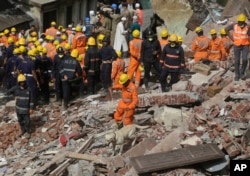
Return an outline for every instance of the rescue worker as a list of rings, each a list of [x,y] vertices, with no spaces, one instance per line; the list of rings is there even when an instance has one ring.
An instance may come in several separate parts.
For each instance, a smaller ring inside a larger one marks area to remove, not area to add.
[[[90,25],[90,18],[88,17],[85,18],[85,22],[84,31],[83,29],[85,36],[86,34],[87,39],[92,36],[93,36],[93,33],[94,27],[91,23]]]
[[[52,36],[55,38],[56,38],[56,35],[58,31],[56,28],[56,22],[54,21],[51,22],[51,27],[47,29],[46,29],[45,33],[47,37],[47,35]]]
[[[2,36],[2,42],[7,49],[8,46],[8,41],[9,33],[10,33],[9,29],[5,29],[3,33],[5,34]]]
[[[185,66],[184,55],[184,51],[182,47],[178,44],[178,38],[176,34],[171,34],[170,39],[169,37],[169,42],[164,48],[162,52],[162,57],[161,55],[163,62],[162,69],[160,77],[160,81],[162,90],[162,92],[165,92],[170,90],[172,85],[177,82],[179,81],[179,77],[181,72],[183,72]],[[167,84],[166,80],[168,76],[169,74],[171,77],[169,84]]]
[[[22,53],[21,59],[18,65],[18,72],[24,75],[25,75],[27,81],[27,85],[30,89],[31,93],[31,101],[35,102],[36,101],[37,91],[37,86],[38,88],[40,87],[36,72],[35,67],[35,62],[33,61],[35,57],[35,52],[32,50],[29,51],[28,56],[26,54],[25,47],[24,49],[20,48],[20,50]]]
[[[104,36],[106,37],[103,40],[103,46],[100,51],[101,59],[102,62],[101,67],[101,79],[103,86],[104,89],[106,94],[109,92],[110,94],[111,99],[112,97],[112,92],[111,88],[112,82],[111,78],[112,66],[112,62],[117,56],[114,49],[113,48],[110,44],[110,39],[108,36]]]
[[[16,102],[16,112],[19,124],[21,129],[21,134],[20,132],[19,137],[22,137],[27,131],[27,138],[29,139],[31,136],[31,131],[30,114],[34,113],[33,112],[34,106],[34,102],[32,101],[30,88],[28,87],[27,86],[26,82],[26,78],[23,74],[19,74],[17,78],[18,85],[11,88],[11,89],[7,91],[7,94],[14,94]]]
[[[143,23],[143,10],[140,9],[140,5],[141,4],[137,3],[135,5],[137,17],[138,17],[138,22],[141,27]]]
[[[120,83],[119,85],[119,80],[120,76],[124,73],[125,69],[125,63],[123,59],[122,58],[122,52],[117,50],[116,52],[117,56],[117,58],[113,61],[112,66],[112,70],[111,77],[113,84],[112,89],[122,89],[122,85]]]
[[[211,39],[209,45],[209,52],[208,59],[212,61],[221,61],[225,60],[226,56],[226,52],[224,48],[223,43],[220,38],[217,37],[217,33],[215,29],[211,29],[210,31]]]
[[[98,50],[99,49],[101,49],[103,45],[103,40],[105,36],[104,34],[98,34],[97,39]]]
[[[181,46],[182,46],[183,40],[182,36],[179,35],[177,36],[178,40],[178,44]]]
[[[119,79],[119,82],[122,86],[122,90],[121,99],[118,104],[118,105],[114,114],[114,118],[117,124],[118,128],[120,128],[124,125],[125,126],[133,123],[135,109],[138,102],[138,98],[137,89],[134,84],[130,81],[127,74],[122,74]]]
[[[79,54],[83,54],[85,53],[85,49],[87,40],[86,36],[82,33],[82,27],[78,25],[77,27],[76,25],[76,33],[73,38],[72,45],[72,49],[77,49],[79,53]]]
[[[126,31],[124,26],[127,19],[125,18],[127,17],[122,17],[120,22],[117,24],[116,29],[115,37],[114,42],[114,49],[117,50],[121,50],[123,53],[123,57],[127,57],[128,53],[128,44],[126,38],[126,36],[128,33],[127,29]]]
[[[44,48],[48,49],[47,50],[47,57],[52,58],[50,59],[54,60],[54,57],[56,53],[56,47],[53,43],[54,41],[54,37],[52,36],[46,36],[47,43],[44,45]]]
[[[146,90],[148,90],[149,89],[148,84],[148,82],[150,78],[150,73],[152,65],[153,65],[154,69],[155,69],[157,78],[159,78],[160,74],[160,67],[159,60],[158,58],[161,53],[161,46],[159,42],[156,38],[151,30],[149,30],[147,34],[147,39],[145,40],[143,40],[141,47],[141,62],[143,63],[144,69],[144,82]]]
[[[6,50],[6,58],[8,61],[9,58],[13,56],[14,44],[14,39],[11,37],[9,37],[7,41],[8,41],[8,46]]]
[[[97,89],[97,85],[100,79],[100,68],[101,62],[100,53],[98,47],[96,46],[96,42],[94,38],[92,37],[91,36],[88,40],[87,45],[88,43],[88,48],[86,51],[85,57],[84,60],[84,64],[83,68],[86,74],[87,74],[88,90],[87,89],[88,95],[92,95],[96,93]]]
[[[65,53],[66,56],[70,56],[71,51],[71,47],[69,43],[66,43],[64,47]]]
[[[204,37],[203,30],[199,25],[198,27],[196,27],[195,31],[198,36],[193,40],[192,45],[192,50],[194,53],[194,60],[197,62],[203,59],[207,59],[208,57],[208,52],[210,39],[205,36]]]
[[[139,67],[141,66],[142,68],[143,64],[141,62],[141,48],[143,40],[139,38],[140,36],[140,31],[138,30],[134,30],[132,34],[134,39],[129,42],[130,58],[127,75],[128,75],[129,79],[132,80],[135,73],[135,86],[138,88],[140,86],[141,72]]]
[[[52,76],[54,83],[54,85],[56,93],[56,101],[60,106],[61,104],[63,95],[62,90],[62,81],[60,75],[61,64],[62,62],[65,58],[70,56],[71,55],[67,55],[64,53],[64,49],[61,47],[60,46],[57,50],[57,54],[55,56],[53,61]]]
[[[69,101],[70,101],[71,91],[71,84],[74,83],[75,80],[82,79],[82,72],[80,64],[76,59],[78,57],[79,53],[77,49],[73,49],[71,52],[71,53],[70,57],[66,57],[66,58],[62,60],[60,72],[60,76],[62,81],[63,99],[64,103],[64,109],[65,111],[68,107]]]
[[[246,21],[246,17],[244,14],[240,14],[239,16],[238,14],[237,21],[239,21],[235,24],[232,24],[226,27],[225,29],[228,34],[229,34],[229,31],[233,30],[233,36],[228,36],[233,40],[234,46],[234,51],[235,63],[234,61],[235,69],[235,81],[239,81],[239,77],[240,78],[243,80],[247,79],[246,78],[246,73],[245,73],[248,62],[249,45],[250,45],[249,39],[250,35],[250,26],[244,21]],[[240,69],[241,58],[241,54],[242,56],[242,65]]]
[[[233,45],[232,41],[231,41],[226,32],[224,28],[221,28],[220,30],[221,40],[223,43],[224,48],[226,52],[226,56],[229,56],[230,50]]]
[[[78,57],[76,58],[79,63],[81,67],[82,73],[82,78],[78,80],[80,81],[77,82],[77,85],[80,99],[81,98],[83,98],[84,94],[84,82],[87,80],[86,75],[86,74],[83,68],[84,64],[84,60],[83,55],[78,55]]]
[[[161,39],[159,41],[161,46],[161,50],[163,50],[163,48],[164,48],[167,43],[168,45],[168,33],[167,29],[163,29],[160,34],[161,35]]]
[[[52,67],[52,62],[51,58],[47,57],[47,49],[45,48],[43,48],[41,57],[39,63],[40,67],[39,65],[40,71],[39,69],[40,77],[40,85],[42,101],[42,104],[49,104],[50,94],[49,85],[50,79],[51,81]]]
[[[16,29],[17,28],[13,27],[11,29],[10,37],[12,37],[15,43],[16,42],[18,41],[18,34],[16,33]]]
[[[67,38],[67,37],[64,33],[62,36],[61,34],[61,40],[60,47],[61,45],[64,49],[66,47],[64,46],[68,43]]]
[[[19,48],[15,48],[13,52],[13,56],[8,59],[6,65],[7,85],[7,89],[9,89],[15,86],[16,86],[17,82],[17,66],[20,59],[18,56],[20,53],[20,52]]]

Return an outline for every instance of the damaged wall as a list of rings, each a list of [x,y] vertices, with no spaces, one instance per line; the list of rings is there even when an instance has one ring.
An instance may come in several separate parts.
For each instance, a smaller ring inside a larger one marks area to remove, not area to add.
[[[155,1],[151,0],[152,6],[152,7],[157,14],[164,20],[167,26],[169,33],[175,33],[182,36],[186,33],[186,29],[185,25],[192,14],[193,13],[189,4],[188,1],[184,0],[159,0]]]

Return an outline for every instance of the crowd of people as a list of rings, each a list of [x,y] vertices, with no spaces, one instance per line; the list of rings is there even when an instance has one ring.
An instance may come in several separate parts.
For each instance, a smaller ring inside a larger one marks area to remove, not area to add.
[[[160,81],[162,92],[170,91],[172,84],[179,81],[180,75],[185,69],[184,51],[182,47],[183,38],[175,34],[169,34],[167,29],[163,29],[160,33],[161,39],[158,39],[156,35],[152,30],[148,30],[146,34],[146,38],[142,39],[141,27],[143,23],[143,12],[139,3],[135,3],[135,9],[126,3],[119,4],[121,5],[114,4],[96,13],[93,10],[89,11],[89,16],[84,18],[84,22],[81,20],[77,25],[69,24],[66,28],[57,25],[55,21],[51,21],[51,27],[47,29],[40,35],[33,26],[25,32],[22,29],[19,34],[13,26],[10,30],[6,28],[0,35],[0,43],[1,47],[0,60],[0,81],[2,85],[12,92],[16,92],[20,97],[17,103],[17,111],[25,114],[32,112],[35,107],[38,93],[41,100],[45,103],[49,103],[50,97],[50,92],[49,83],[53,81],[56,94],[56,101],[60,104],[63,102],[64,109],[67,109],[74,89],[80,97],[88,95],[96,94],[100,87],[105,91],[107,97],[111,99],[113,90],[122,90],[122,97],[115,113],[115,118],[118,124],[122,124],[126,125],[132,123],[134,111],[138,100],[137,94],[137,90],[141,85],[141,73],[144,72],[144,77],[143,81],[146,91],[149,90],[149,83],[151,68],[154,67],[157,79]],[[227,35],[230,30],[234,31],[233,38],[235,49],[236,66],[235,79],[244,78],[245,67],[247,63],[245,57],[248,52],[250,31],[249,26],[245,23],[246,18],[242,13],[238,18],[238,23],[220,30],[221,37],[217,37],[217,32],[214,28],[210,30],[211,38],[204,36],[202,28],[199,25],[195,30],[198,36],[194,40],[192,46],[194,53],[194,60],[197,62],[203,59],[216,60],[220,61],[226,59],[229,53],[232,43]],[[22,129],[22,134],[31,130],[24,128],[23,119],[28,117],[19,115]],[[240,51],[243,51],[243,69],[239,70]],[[123,59],[129,57],[129,64],[126,70],[125,63]],[[169,82],[166,80],[169,74],[171,78]],[[19,89],[15,88],[19,85]]]

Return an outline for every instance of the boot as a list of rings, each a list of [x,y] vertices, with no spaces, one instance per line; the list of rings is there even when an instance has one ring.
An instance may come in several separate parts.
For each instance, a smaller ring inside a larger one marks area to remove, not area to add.
[[[19,138],[23,136],[26,132],[25,128],[21,126],[21,131],[19,135],[18,136]]]

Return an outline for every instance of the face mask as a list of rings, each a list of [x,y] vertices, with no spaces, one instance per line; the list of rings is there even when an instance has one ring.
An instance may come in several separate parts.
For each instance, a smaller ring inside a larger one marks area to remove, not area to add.
[[[61,54],[58,55],[61,59],[64,55]]]
[[[149,37],[151,38],[148,38],[149,41],[153,41],[153,38]]]

